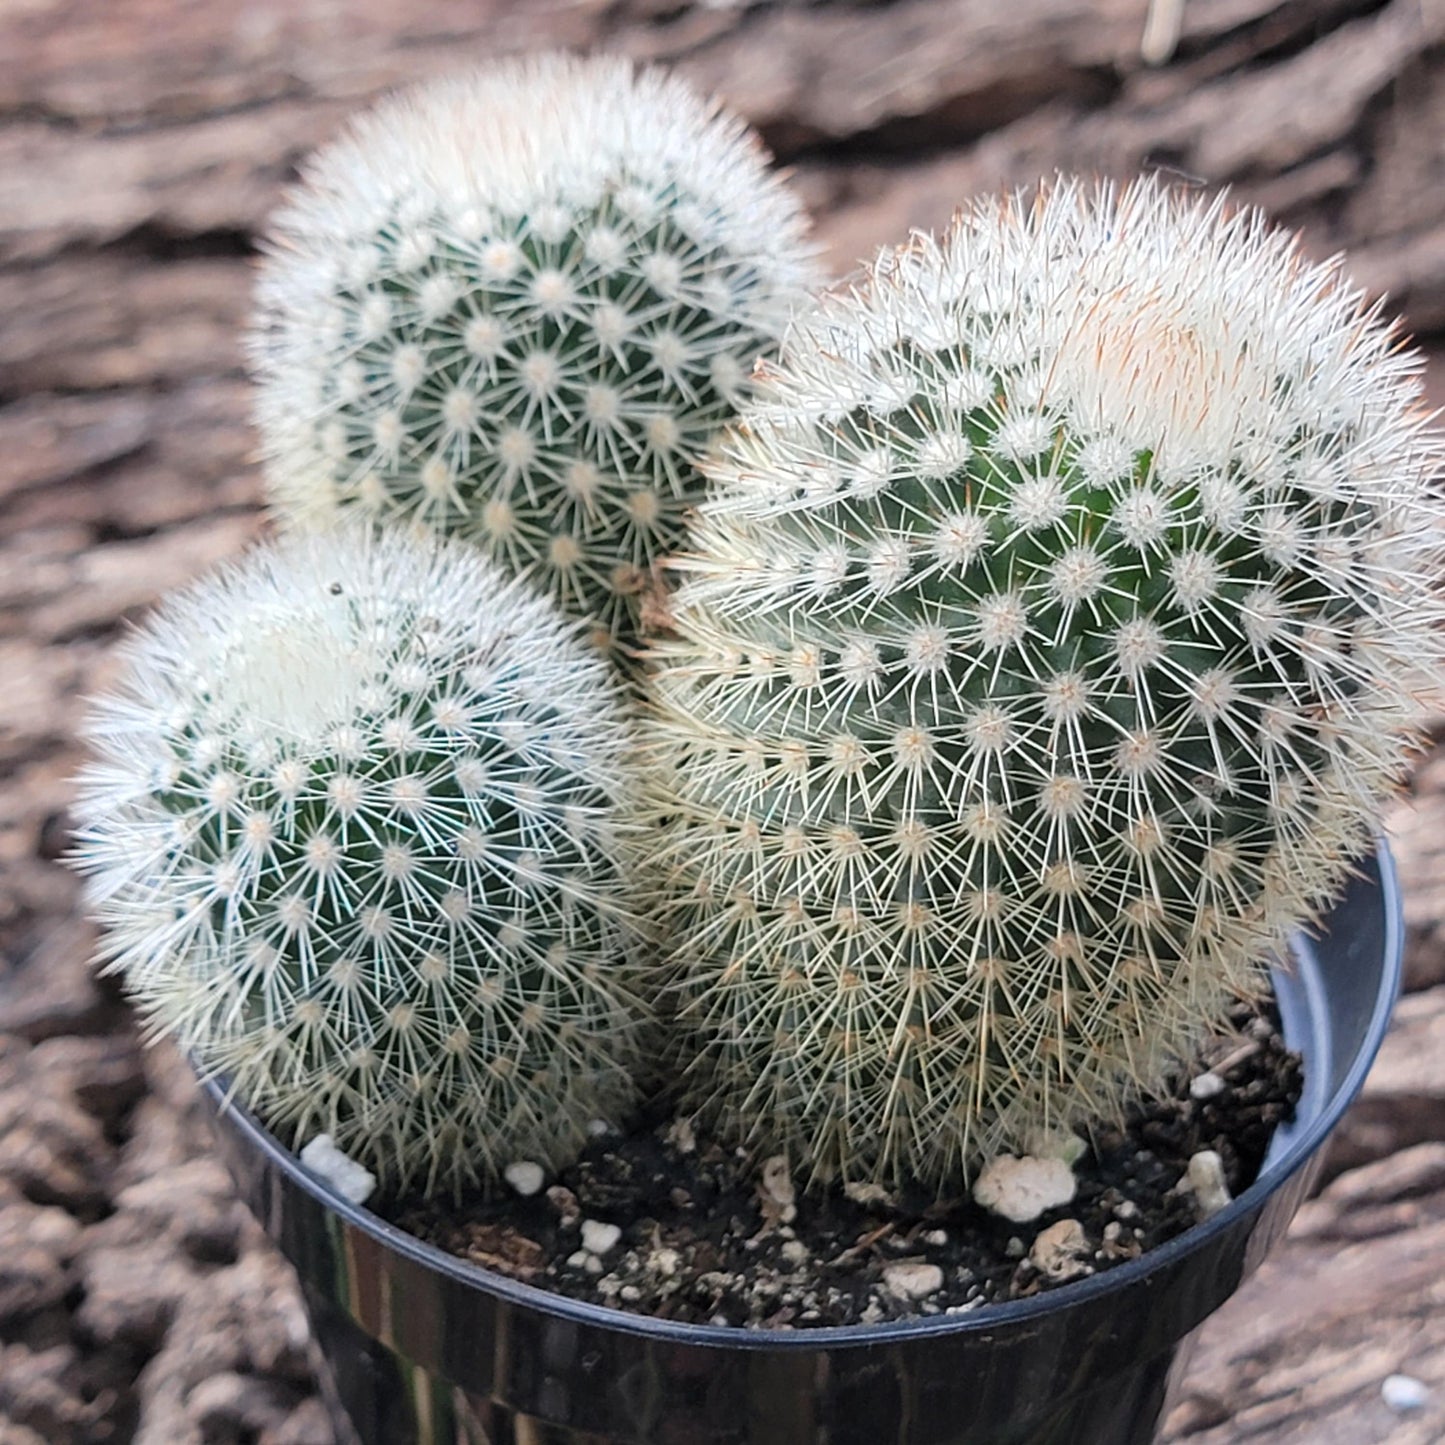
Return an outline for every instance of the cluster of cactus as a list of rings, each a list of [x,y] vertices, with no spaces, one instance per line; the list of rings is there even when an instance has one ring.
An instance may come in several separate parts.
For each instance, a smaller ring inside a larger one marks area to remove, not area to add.
[[[798,212],[743,129],[674,81],[613,61],[522,61],[388,103],[322,156],[277,225],[252,338],[271,497],[291,536],[175,601],[133,645],[126,680],[94,713],[97,761],[82,786],[80,863],[115,966],[153,1023],[297,1143],[322,1131],[394,1184],[493,1183],[510,1162],[564,1163],[595,1118],[622,1120],[663,1003],[682,1102],[736,1142],[791,1156],[798,1177],[955,1189],[998,1150],[1027,1148],[1158,1087],[1293,928],[1314,918],[1366,842],[1405,762],[1419,694],[1442,672],[1440,507],[1428,485],[1439,452],[1417,417],[1417,366],[1330,266],[1312,266],[1257,217],[1142,184],[975,203],[941,241],[919,237],[797,316],[777,361],[752,372],[812,280]],[[643,591],[654,564],[682,554],[647,669],[635,667]],[[650,861],[645,899],[629,838]]]
[[[349,529],[266,547],[172,601],[133,645],[120,690],[97,704],[90,728],[99,759],[83,777],[79,836],[93,910],[108,929],[106,952],[146,1014],[279,1130],[304,1142],[320,1131],[392,1183],[442,1189],[497,1176],[513,1158],[560,1164],[580,1146],[590,1120],[620,1118],[633,1099],[632,1068],[646,1017],[616,819],[624,785],[627,727],[607,666],[551,608],[460,544]]]
[[[797,202],[765,169],[765,156],[746,128],[674,79],[615,60],[590,62],[555,56],[498,65],[486,73],[406,94],[368,115],[316,159],[303,187],[276,221],[252,344],[259,379],[258,412],[274,505],[286,523],[324,522],[339,510],[416,523],[474,542],[509,569],[527,573],[571,615],[589,620],[601,645],[629,651],[652,564],[682,541],[684,510],[701,497],[697,456],[733,408],[761,351],[774,342],[813,275]]]
[[[1138,185],[1121,194],[1059,186],[1036,200],[976,203],[940,242],[917,237],[801,325],[711,469],[716,491],[694,533],[654,685],[652,805],[672,863],[663,893],[689,1103],[731,1135],[789,1153],[815,1176],[956,1188],[981,1156],[1027,1147],[1161,1085],[1289,930],[1312,918],[1364,846],[1403,765],[1419,681],[1440,670],[1438,505],[1428,491],[1435,451],[1419,430],[1415,366],[1329,267],[1309,266],[1259,219]]]

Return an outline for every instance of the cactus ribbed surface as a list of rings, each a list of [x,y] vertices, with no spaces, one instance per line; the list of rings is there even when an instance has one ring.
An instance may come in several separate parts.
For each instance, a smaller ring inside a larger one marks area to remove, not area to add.
[[[82,778],[78,857],[95,915],[110,929],[103,948],[158,1033],[172,1034],[206,1072],[221,1075],[272,1127],[301,1143],[320,1131],[388,1180],[440,1189],[493,1178],[514,1158],[561,1163],[582,1143],[590,1119],[617,1116],[634,1098],[628,1074],[644,1024],[613,813],[624,784],[627,735],[605,663],[550,606],[461,544],[353,529],[267,546],[170,601],[132,643],[118,690],[95,704],[90,730],[99,759]]]
[[[748,129],[675,79],[616,60],[552,56],[512,62],[403,94],[363,117],[312,162],[305,182],[276,220],[251,340],[272,500],[282,521],[303,526],[345,510],[416,522],[475,543],[514,571],[525,571],[571,615],[590,619],[600,644],[631,643],[650,565],[681,539],[683,512],[702,492],[695,460],[745,389],[755,359],[775,341],[814,273],[799,206],[766,168],[766,157]]]
[[[1440,676],[1440,505],[1427,486],[1439,452],[1420,428],[1418,365],[1331,266],[1313,266],[1257,216],[1139,184],[1121,193],[1059,185],[1035,198],[974,203],[941,241],[917,237],[802,322],[711,469],[717,490],[695,530],[655,680],[653,816],[667,832],[665,905],[690,1103],[738,1139],[791,1154],[800,1173],[957,1189],[985,1156],[1118,1111],[1133,1094],[1158,1087],[1292,927],[1312,919],[1369,837],[1404,762],[1421,683]]]

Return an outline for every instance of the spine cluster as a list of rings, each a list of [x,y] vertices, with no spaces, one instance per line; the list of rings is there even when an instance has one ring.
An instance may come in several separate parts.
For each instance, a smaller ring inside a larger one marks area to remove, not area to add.
[[[409,521],[474,542],[512,571],[528,574],[571,615],[588,619],[601,646],[634,643],[640,599],[653,563],[681,541],[684,511],[702,494],[697,457],[743,393],[755,359],[774,342],[813,274],[798,207],[765,168],[766,158],[745,128],[674,80],[624,63],[553,57],[508,65],[401,96],[367,117],[315,161],[305,186],[277,220],[252,341],[272,497],[282,521],[305,525],[348,510],[383,521]]]
[[[666,833],[671,964],[691,1103],[734,1135],[791,1154],[815,1175],[956,1188],[980,1157],[1120,1108],[1136,1092],[1155,1088],[1292,928],[1312,918],[1376,825],[1405,758],[1420,680],[1439,673],[1440,506],[1427,486],[1437,457],[1421,431],[1415,366],[1331,268],[1310,266],[1255,216],[1179,200],[1146,183],[1120,194],[1061,186],[1038,201],[975,204],[947,237],[884,254],[863,286],[827,301],[800,326],[711,470],[717,490],[695,530],[654,684],[652,822]]]
[[[265,548],[171,602],[134,641],[119,690],[96,705],[90,727],[98,759],[82,780],[80,858],[95,915],[109,928],[105,951],[158,1032],[168,1033],[279,1131],[302,1141],[322,1131],[389,1181],[441,1189],[495,1177],[514,1158],[559,1164],[582,1144],[589,1120],[616,1117],[634,1098],[629,1075],[645,1020],[614,815],[624,788],[627,737],[604,665],[544,601],[498,578],[485,560],[461,546],[394,535],[377,540],[354,528]]]

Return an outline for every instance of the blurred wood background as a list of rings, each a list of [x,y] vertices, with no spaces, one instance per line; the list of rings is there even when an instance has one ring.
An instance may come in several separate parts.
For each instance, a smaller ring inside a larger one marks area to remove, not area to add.
[[[1124,177],[1151,169],[1204,188],[1225,185],[1303,231],[1313,253],[1347,250],[1356,280],[1401,313],[1425,350],[1445,349],[1445,0],[1154,0],[1128,0],[470,0],[0,0],[0,1057],[0,1445],[332,1445],[310,1376],[304,1324],[289,1279],[236,1207],[189,1108],[185,1083],[163,1052],[141,1055],[125,1008],[89,977],[73,883],[60,866],[79,696],[105,678],[107,648],[157,594],[240,549],[262,526],[238,336],[247,309],[253,239],[300,157],[379,91],[505,53],[554,45],[613,50],[675,66],[757,124],[816,215],[819,240],[839,273],[912,227],[938,227],[965,195],[1066,170]],[[1427,755],[1394,829],[1410,898],[1410,989],[1383,1060],[1334,1150],[1330,1183],[1262,1276],[1207,1327],[1168,1438],[1197,1445],[1429,1445],[1445,1436],[1445,752]],[[1415,1409],[1391,1408],[1380,1385],[1400,1372],[1424,1386]]]

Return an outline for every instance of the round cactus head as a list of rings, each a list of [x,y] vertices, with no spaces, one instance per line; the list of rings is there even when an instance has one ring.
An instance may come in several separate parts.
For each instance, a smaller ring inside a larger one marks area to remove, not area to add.
[[[801,320],[765,386],[723,448],[674,608],[676,637],[660,650],[650,747],[660,765],[653,805],[672,838],[668,905],[693,1101],[735,1134],[810,1161],[816,1173],[956,1187],[981,1157],[1119,1108],[1136,1091],[1157,1088],[1289,929],[1311,918],[1368,840],[1405,759],[1420,680],[1438,676],[1442,647],[1434,598],[1442,508],[1426,483],[1437,455],[1417,415],[1417,365],[1331,268],[1311,265],[1258,217],[1139,184],[1120,193],[1061,185],[1034,199],[976,203],[946,236],[885,253],[862,283]]]
[[[364,117],[313,162],[305,183],[276,221],[252,341],[272,499],[283,521],[301,524],[348,508],[380,519],[407,518],[478,544],[513,571],[526,571],[572,615],[589,619],[600,644],[630,641],[650,564],[680,539],[683,510],[699,498],[698,453],[731,411],[761,351],[773,343],[814,273],[798,206],[766,169],[766,157],[745,127],[676,80],[620,60],[554,56],[507,63],[398,96]]]
[[[78,857],[96,917],[109,928],[104,950],[159,1033],[173,1034],[206,1073],[222,1076],[273,1127],[300,1140],[321,1131],[387,1179],[438,1188],[495,1176],[513,1158],[558,1163],[582,1143],[590,1119],[615,1116],[633,1097],[627,1073],[642,1025],[613,815],[622,785],[626,736],[605,664],[547,604],[461,544],[351,530],[269,546],[170,602],[133,643],[119,689],[95,705],[90,728],[99,759],[83,777]]]

